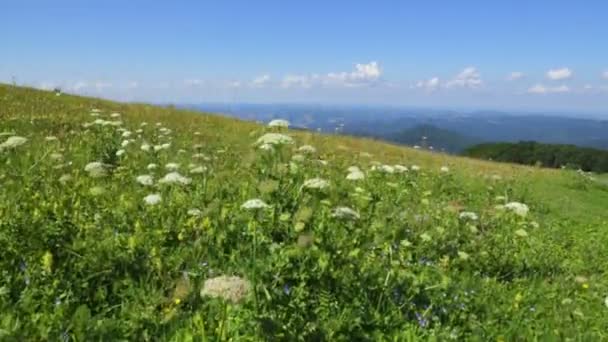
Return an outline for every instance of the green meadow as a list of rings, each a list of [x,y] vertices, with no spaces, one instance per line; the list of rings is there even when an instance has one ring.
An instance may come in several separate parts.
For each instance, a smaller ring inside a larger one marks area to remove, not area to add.
[[[4,85],[0,89],[0,341],[416,341],[420,340],[527,341],[598,341],[608,339],[608,176],[494,163],[417,150],[366,139],[290,130],[283,121],[265,126],[214,115],[143,104],[127,104]]]

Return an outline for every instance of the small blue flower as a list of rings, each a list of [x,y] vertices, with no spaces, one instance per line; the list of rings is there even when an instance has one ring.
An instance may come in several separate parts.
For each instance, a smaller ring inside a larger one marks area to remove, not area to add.
[[[419,313],[416,313],[416,318],[420,327],[422,328],[426,328],[428,326],[429,322],[424,316]]]
[[[285,284],[283,288],[283,292],[287,295],[290,295],[291,291],[291,289],[288,284]]]

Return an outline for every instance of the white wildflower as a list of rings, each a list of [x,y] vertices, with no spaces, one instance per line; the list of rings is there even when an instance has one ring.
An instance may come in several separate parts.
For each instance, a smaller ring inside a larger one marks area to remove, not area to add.
[[[276,119],[269,122],[268,127],[287,128],[288,128],[290,124],[289,121],[281,119]]]
[[[208,169],[204,166],[198,165],[200,166],[194,166],[190,168],[189,172],[192,174],[201,174],[203,173]]]
[[[289,136],[283,134],[277,133],[267,133],[261,137],[256,141],[255,145],[262,145],[266,144],[275,145],[292,144],[294,143],[293,139]]]
[[[476,213],[472,212],[462,212],[459,214],[459,218],[463,220],[467,220],[476,221],[478,220],[478,216]]]
[[[140,184],[146,186],[150,186],[154,184],[153,177],[150,175],[141,175],[136,177],[136,181]]]
[[[159,204],[162,200],[162,198],[160,194],[151,194],[144,197],[144,202],[148,205],[154,205]]]
[[[394,173],[395,171],[394,167],[387,165],[382,164],[384,165],[374,166],[373,165],[372,170],[381,172],[385,173],[390,174]]]
[[[106,176],[108,173],[107,169],[107,165],[106,165],[101,162],[90,162],[85,166],[84,170],[88,173],[90,177],[97,178]]]
[[[109,116],[112,118],[118,118],[122,115],[120,113],[116,112],[113,113]]]
[[[140,148],[143,151],[147,152],[151,150],[151,145],[150,145],[147,143],[143,143]]]
[[[187,214],[190,216],[194,216],[197,217],[202,216],[202,211],[198,209],[194,208],[187,210]]]
[[[397,164],[393,166],[396,172],[399,173],[403,173],[408,172],[409,169],[405,166]]]
[[[127,138],[131,136],[132,134],[132,132],[127,130],[126,130],[122,133],[122,137],[125,138]]]
[[[316,148],[310,145],[303,145],[298,148],[298,152],[309,154],[313,154],[316,153]]]
[[[46,138],[45,136],[45,141],[50,142],[58,141],[58,138],[55,136],[47,136]]]
[[[124,155],[125,151],[124,149],[121,149],[116,152],[116,156],[120,157],[120,156]]]
[[[360,218],[360,215],[354,210],[348,207],[338,207],[334,209],[332,213],[332,217],[343,219],[356,220]]]
[[[409,168],[413,171],[419,171],[420,169],[421,168],[417,165],[413,165]]]
[[[442,166],[440,169],[441,172],[444,173],[449,173],[450,170],[449,167],[445,166]]]
[[[504,208],[515,213],[517,215],[523,217],[527,216],[527,215],[529,211],[529,207],[525,204],[517,202],[511,202],[504,205]]]
[[[179,169],[180,165],[177,163],[167,163],[164,168],[170,171],[174,171],[178,169]]]
[[[349,173],[346,177],[347,180],[363,180],[365,177],[364,173],[362,171],[358,170],[359,171],[354,171]]]
[[[147,169],[150,170],[154,170],[158,168],[158,165],[153,163],[151,163],[147,165]]]
[[[361,172],[360,168],[356,166],[352,166],[348,167],[347,171],[350,173],[357,172]]]
[[[273,145],[266,143],[265,143],[261,145],[260,144],[259,149],[266,151],[273,151],[274,149]]]
[[[457,253],[459,258],[463,260],[466,260],[470,258],[468,257],[470,257],[468,253],[462,251],[458,251]]]
[[[59,178],[59,182],[63,184],[64,184],[72,180],[74,178],[69,174],[64,174]]]
[[[51,153],[49,156],[50,159],[54,161],[59,161],[63,160],[63,155],[60,153],[54,152],[56,153]]]
[[[128,140],[123,140],[121,143],[121,147],[125,148],[126,147],[130,144],[130,141]]]
[[[269,207],[265,202],[260,199],[255,198],[257,199],[252,199],[248,200],[243,204],[241,205],[241,209],[251,210],[258,209],[264,209]]]
[[[328,181],[321,178],[314,178],[312,179],[306,180],[303,185],[304,188],[313,189],[317,189],[321,190],[326,188],[330,186]]]
[[[0,144],[0,151],[4,149],[8,149],[15,148],[24,144],[28,141],[28,139],[24,137],[18,136],[10,136],[4,143]]]
[[[300,154],[296,154],[292,156],[292,160],[298,162],[302,162],[306,160],[304,159],[306,159],[304,155]]]
[[[201,294],[202,297],[221,298],[236,305],[246,299],[250,292],[251,288],[250,282],[242,278],[234,276],[219,276],[217,277],[205,280]]]
[[[159,180],[159,183],[164,184],[178,184],[187,185],[191,183],[191,179],[183,176],[177,172],[171,172],[167,174],[163,177],[163,178]]]

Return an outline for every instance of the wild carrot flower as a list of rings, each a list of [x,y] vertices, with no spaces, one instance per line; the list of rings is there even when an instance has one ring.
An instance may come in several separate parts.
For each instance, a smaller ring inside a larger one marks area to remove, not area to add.
[[[84,170],[88,173],[90,177],[97,178],[103,177],[107,175],[108,174],[107,167],[106,165],[101,162],[90,162],[85,166]]]
[[[241,209],[250,210],[260,209],[264,209],[270,207],[265,202],[260,199],[255,198],[257,199],[252,199],[248,200],[243,204],[241,205]]]
[[[220,276],[205,280],[203,287],[201,291],[201,296],[204,297],[220,298],[232,303],[233,304],[237,304],[243,301],[248,295],[251,289],[251,285],[248,280],[234,276]]]
[[[6,141],[1,144],[0,145],[0,151],[4,149],[10,149],[15,148],[24,144],[28,141],[28,139],[20,136],[10,136]]]
[[[346,176],[347,181],[348,180],[361,180],[365,178],[365,176],[363,172],[359,170],[351,172]]]
[[[326,188],[330,185],[328,181],[321,178],[314,178],[312,179],[306,180],[303,185],[304,188],[313,189],[317,189],[322,190]]]
[[[147,165],[147,169],[149,170],[153,170],[158,168],[158,165],[153,163],[151,163]]]
[[[310,145],[303,145],[298,148],[298,152],[309,154],[313,154],[316,153],[316,148]]]
[[[268,127],[287,128],[288,128],[290,124],[289,121],[282,119],[275,119],[271,121],[270,121],[268,125]]]
[[[162,198],[160,194],[151,194],[144,197],[144,202],[148,205],[154,205],[159,204],[162,200]]]
[[[338,207],[334,209],[332,213],[332,217],[338,218],[341,219],[354,220],[358,220],[360,217],[359,213],[358,213],[354,210],[348,207]]]
[[[258,139],[255,144],[259,146],[267,144],[272,145],[277,145],[292,144],[294,143],[293,139],[289,136],[283,134],[277,133],[267,133]]]
[[[459,218],[463,220],[467,220],[476,221],[478,220],[478,216],[476,213],[472,212],[462,212],[459,214]]]
[[[165,169],[172,171],[179,169],[180,165],[177,163],[168,163],[165,165]]]
[[[179,184],[186,185],[191,183],[191,179],[183,176],[177,172],[171,172],[162,177],[159,181],[160,184]]]
[[[517,202],[511,202],[504,205],[504,209],[508,210],[514,213],[519,216],[523,217],[527,216],[527,215],[529,211],[529,207],[525,204]]]
[[[153,185],[153,177],[149,175],[141,175],[136,177],[136,181],[140,184],[145,186],[149,186]]]

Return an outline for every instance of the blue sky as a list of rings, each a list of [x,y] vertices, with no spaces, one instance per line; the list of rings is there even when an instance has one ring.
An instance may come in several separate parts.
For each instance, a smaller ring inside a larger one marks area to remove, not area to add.
[[[439,107],[608,112],[608,1],[265,1],[125,1],[5,0],[0,7],[0,81],[10,82],[14,77],[18,83],[44,88],[59,86],[66,91],[129,101],[172,102],[299,102],[354,104],[382,104]]]

